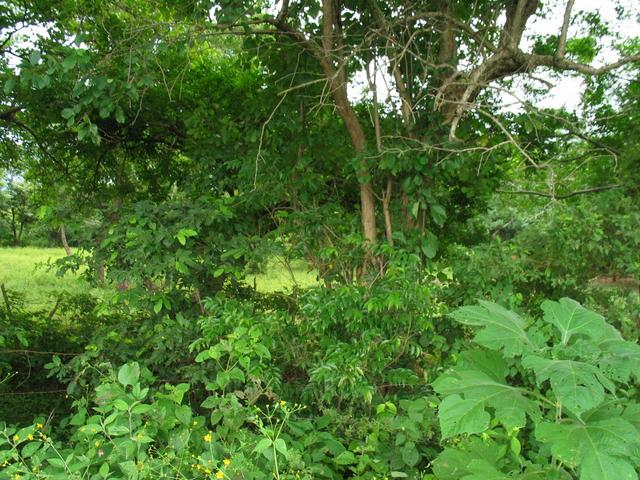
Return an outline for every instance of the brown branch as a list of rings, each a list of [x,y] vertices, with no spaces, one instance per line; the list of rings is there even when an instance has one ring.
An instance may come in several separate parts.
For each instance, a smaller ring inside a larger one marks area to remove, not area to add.
[[[568,0],[566,5],[563,22],[561,29],[561,32],[556,53],[556,57],[560,59],[565,57],[568,30],[571,19],[571,14],[574,3],[574,0]]]
[[[527,60],[525,65],[527,72],[535,68],[541,66],[546,66],[551,67],[557,70],[573,71],[587,75],[600,75],[628,64],[640,61],[640,54],[629,55],[619,58],[617,61],[597,67],[569,60],[550,55],[524,54]]]
[[[621,184],[617,184],[613,185],[608,185],[590,188],[572,192],[567,194],[562,195],[558,195],[535,191],[522,190],[510,191],[501,190],[497,190],[498,193],[511,194],[519,194],[537,196],[554,199],[555,200],[562,200],[570,198],[579,195],[599,192],[614,189],[621,188],[625,186]]]

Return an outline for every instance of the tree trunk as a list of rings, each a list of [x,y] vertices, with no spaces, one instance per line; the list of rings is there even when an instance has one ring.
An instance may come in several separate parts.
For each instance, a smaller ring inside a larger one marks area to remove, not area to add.
[[[348,99],[347,88],[346,59],[342,58],[334,65],[334,60],[336,53],[340,54],[343,46],[342,30],[340,19],[340,4],[331,0],[322,0],[322,39],[321,54],[316,54],[328,82],[328,85],[338,111],[346,126],[351,142],[358,156],[363,155],[366,144],[366,137],[360,121]],[[367,249],[377,242],[377,231],[375,213],[375,199],[373,186],[370,173],[365,160],[361,158],[358,170],[363,235],[367,244]],[[371,256],[368,252],[368,258],[365,263],[371,260]]]
[[[17,232],[16,217],[14,209],[11,209],[11,227],[13,238],[13,243],[14,247],[19,245],[19,240]]]
[[[358,173],[360,184],[361,215],[363,234],[367,243],[371,245],[375,244],[377,239],[377,230],[375,212],[375,199],[373,185],[368,167],[365,160],[360,160]],[[361,155],[364,151],[366,146],[366,137],[359,119],[349,101],[347,94],[346,83],[342,82],[335,86],[335,82],[331,82],[334,100],[336,104],[338,111],[346,126],[352,144],[357,155]]]
[[[62,244],[63,247],[67,256],[72,256],[73,254],[69,246],[67,241],[65,229],[64,224],[61,224],[60,229],[60,236]]]

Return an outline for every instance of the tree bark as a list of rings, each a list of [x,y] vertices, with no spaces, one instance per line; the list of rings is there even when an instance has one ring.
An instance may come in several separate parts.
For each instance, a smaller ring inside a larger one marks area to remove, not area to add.
[[[61,224],[60,229],[60,236],[62,244],[63,247],[67,256],[72,256],[73,254],[69,246],[67,241],[65,229],[64,224]]]

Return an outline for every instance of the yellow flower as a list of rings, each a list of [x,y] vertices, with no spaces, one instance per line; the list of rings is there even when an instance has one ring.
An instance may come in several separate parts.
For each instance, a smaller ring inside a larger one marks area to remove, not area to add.
[[[207,443],[210,443],[212,441],[212,437],[211,433],[207,433],[207,434],[203,436],[203,440]]]
[[[217,471],[215,475],[216,479],[223,479],[224,477],[224,473],[220,471]]]
[[[15,434],[12,438],[14,442],[18,442],[20,439],[19,435]]]
[[[232,463],[230,459],[226,458],[223,460],[223,464],[226,466],[228,466]]]
[[[284,400],[280,400],[280,404],[281,406],[285,406],[287,402]]]
[[[28,434],[27,439],[27,440],[32,441],[34,438],[32,434]]]
[[[45,426],[41,423],[37,423],[36,426],[37,429],[41,429]]]

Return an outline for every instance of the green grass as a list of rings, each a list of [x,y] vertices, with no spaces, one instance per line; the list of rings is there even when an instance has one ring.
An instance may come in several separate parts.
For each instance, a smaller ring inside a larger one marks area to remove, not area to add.
[[[25,304],[28,309],[37,309],[50,307],[55,303],[56,293],[62,291],[66,291],[70,293],[86,293],[88,288],[86,281],[78,274],[68,273],[61,277],[56,276],[55,271],[47,269],[46,263],[64,256],[64,250],[56,248],[46,248],[25,247],[21,248],[0,248],[0,284],[4,284],[8,289],[16,291],[25,296]],[[302,288],[317,285],[316,272],[308,270],[306,263],[302,261],[295,261],[290,264],[289,269],[279,257],[274,257],[267,264],[265,271],[260,274],[249,276],[246,282],[252,285],[254,281],[258,290],[264,292],[290,292],[295,285]],[[91,289],[94,294],[99,295],[99,289]]]
[[[254,280],[257,290],[265,293],[276,292],[290,292],[293,287],[297,287],[304,288],[317,285],[318,283],[315,271],[309,271],[305,262],[301,260],[297,260],[290,263],[289,266],[279,257],[274,257],[269,260],[263,273],[247,277],[247,283],[253,284]]]
[[[17,292],[25,296],[25,306],[29,309],[37,309],[51,307],[55,302],[56,292],[65,291],[72,293],[86,293],[88,288],[86,281],[78,274],[68,273],[62,277],[56,276],[55,271],[47,269],[46,263],[65,256],[63,249],[48,248],[22,247],[24,248],[0,248],[0,284],[4,284],[6,288]]]

